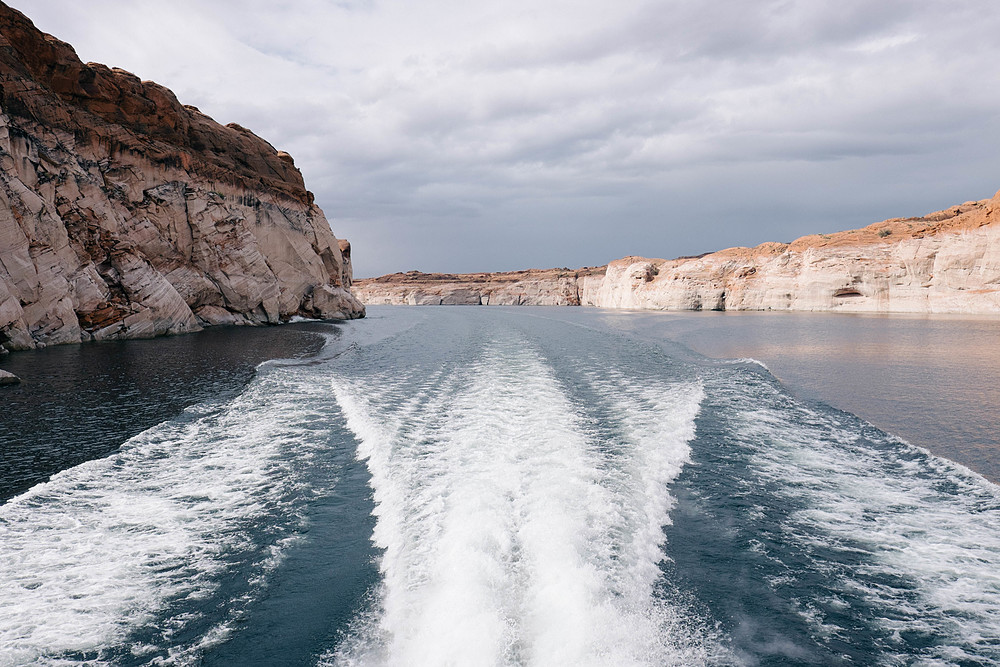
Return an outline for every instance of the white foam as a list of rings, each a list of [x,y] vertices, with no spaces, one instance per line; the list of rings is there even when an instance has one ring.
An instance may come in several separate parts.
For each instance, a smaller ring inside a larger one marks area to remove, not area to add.
[[[977,476],[965,474],[961,468],[893,440],[876,440],[877,448],[862,441],[857,432],[844,429],[835,421],[790,401],[776,407],[763,400],[758,408],[741,410],[742,433],[754,449],[753,464],[762,475],[776,482],[780,492],[803,507],[791,514],[785,537],[809,548],[809,540],[819,546],[860,549],[866,558],[860,572],[847,568],[831,569],[844,591],[859,595],[888,612],[879,623],[895,637],[888,654],[899,651],[898,660],[908,659],[901,633],[912,632],[947,638],[947,647],[928,647],[918,664],[953,664],[964,659],[978,663],[985,656],[1000,661],[1000,531],[1000,489]]]
[[[762,361],[754,358],[744,357],[745,358],[727,359],[719,360],[721,363],[735,365],[757,365],[770,373],[771,372],[768,366]]]
[[[250,551],[250,575],[259,575],[278,561],[287,536],[277,535],[259,554],[244,529],[255,520],[278,513],[282,521],[295,521],[290,498],[294,495],[296,458],[307,458],[317,439],[320,415],[309,412],[307,394],[318,390],[288,372],[268,374],[229,404],[215,411],[196,411],[186,420],[167,422],[133,438],[114,455],[63,471],[0,507],[0,665],[57,664],[87,656],[89,664],[102,664],[111,650],[129,650],[130,635],[138,628],[152,628],[166,645],[139,643],[130,646],[134,654],[145,655],[167,648],[170,638],[194,618],[181,612],[184,603],[212,596],[231,556]],[[184,647],[173,647],[171,652],[181,656]]]
[[[548,366],[522,340],[492,341],[483,357],[467,370],[443,375],[423,384],[423,392],[402,401],[397,389],[377,387],[370,377],[356,384],[335,380],[333,390],[372,474],[377,521],[373,539],[384,552],[380,565],[384,583],[377,607],[327,661],[345,665],[494,665],[498,664],[577,665],[700,664],[709,652],[705,636],[682,620],[688,615],[657,599],[654,590],[671,500],[666,486],[683,466],[702,394],[699,386],[628,388],[608,379],[604,393],[621,409],[621,439],[604,443],[587,431]]]

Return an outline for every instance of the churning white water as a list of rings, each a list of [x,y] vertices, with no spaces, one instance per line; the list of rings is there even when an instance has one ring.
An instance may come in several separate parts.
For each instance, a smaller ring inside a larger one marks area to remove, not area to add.
[[[939,645],[927,648],[917,665],[981,664],[982,655],[1000,655],[1000,518],[1000,489],[950,462],[938,459],[872,428],[864,434],[831,416],[789,400],[771,387],[760,386],[757,406],[735,406],[728,412],[741,436],[733,444],[749,448],[751,468],[762,482],[774,482],[778,496],[792,508],[782,529],[785,543],[809,553],[843,554],[848,557],[827,556],[823,566],[832,584],[824,600],[835,606],[841,596],[858,597],[875,611],[874,624],[888,631],[879,664],[911,664],[910,646],[921,637],[947,638]],[[800,611],[821,634],[844,632],[828,622],[819,605],[797,600]],[[795,579],[801,573],[787,572],[782,583]]]
[[[797,400],[753,360],[713,363],[595,326],[605,316],[576,313],[585,326],[559,321],[553,310],[388,310],[366,322],[331,330],[323,353],[306,361],[269,363],[235,399],[194,408],[131,439],[110,457],[69,468],[0,506],[0,667],[28,665],[234,665],[471,665],[996,665],[1000,658],[1000,489],[975,474],[906,444],[845,412]]]
[[[306,376],[286,372],[266,374],[229,405],[191,410],[189,418],[167,422],[133,438],[114,455],[66,470],[0,507],[0,665],[85,663],[119,663],[123,654],[137,659],[166,647],[182,663],[182,654],[198,647],[177,645],[175,635],[199,616],[198,603],[216,591],[218,578],[230,568],[245,568],[249,586],[236,594],[249,596],[265,572],[275,565],[288,538],[278,533],[265,543],[255,545],[247,526],[258,520],[288,525],[296,523],[297,470],[324,441],[325,416],[314,411],[324,402],[304,400],[322,390]],[[215,628],[193,641],[203,644],[225,636],[228,618],[209,623]],[[144,628],[150,631],[141,639],[135,638]],[[157,617],[156,628],[146,628]]]
[[[479,360],[467,367],[427,378],[420,393],[401,399],[393,386],[360,386],[339,380],[333,383],[335,395],[359,441],[359,452],[371,470],[376,506],[375,542],[384,552],[380,565],[384,579],[379,599],[351,636],[328,660],[343,665],[626,665],[703,664],[713,649],[708,632],[685,610],[659,596],[656,587],[668,514],[673,502],[666,488],[687,459],[702,390],[693,384],[629,387],[625,378],[602,378],[595,387],[619,408],[617,435],[611,442],[589,433],[545,361],[522,340],[491,340]]]

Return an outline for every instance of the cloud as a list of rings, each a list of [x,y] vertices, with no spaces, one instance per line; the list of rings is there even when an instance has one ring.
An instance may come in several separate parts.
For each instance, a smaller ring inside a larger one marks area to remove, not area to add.
[[[221,122],[238,121],[293,155],[339,235],[351,237],[359,274],[402,270],[482,270],[601,263],[626,253],[666,256],[700,252],[735,243],[753,243],[863,224],[894,215],[916,214],[995,192],[1000,135],[999,17],[987,0],[928,3],[909,0],[774,1],[604,0],[487,3],[451,0],[330,2],[326,0],[130,2],[50,0],[17,5],[42,28],[75,45],[82,58],[115,64],[162,83]]]

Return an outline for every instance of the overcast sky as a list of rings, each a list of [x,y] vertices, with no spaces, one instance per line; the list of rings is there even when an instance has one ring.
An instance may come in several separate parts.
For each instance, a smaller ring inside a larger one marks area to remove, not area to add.
[[[73,44],[82,59],[120,67],[161,83],[221,123],[239,122],[293,155],[337,235],[352,240],[357,277],[397,271],[470,271],[601,264],[627,254],[670,257],[862,226],[889,217],[917,215],[994,194],[1000,186],[1000,10],[995,0],[660,0],[238,0],[12,0],[39,28]]]

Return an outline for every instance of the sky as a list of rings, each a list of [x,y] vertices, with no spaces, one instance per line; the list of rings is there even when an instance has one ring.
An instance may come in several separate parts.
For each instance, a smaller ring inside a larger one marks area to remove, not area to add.
[[[44,30],[74,45],[81,59],[120,67],[171,88],[180,99],[223,123],[238,122],[292,155],[337,235],[351,241],[356,278],[398,271],[463,272],[600,265],[628,254],[668,258],[863,226],[891,217],[914,216],[992,195],[1000,188],[1000,10],[994,0],[504,0],[86,0],[8,0]]]

